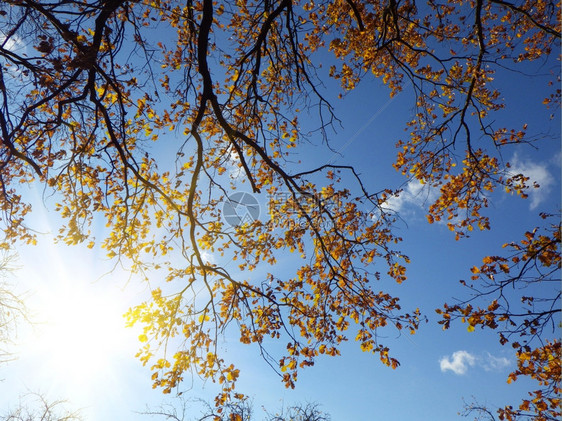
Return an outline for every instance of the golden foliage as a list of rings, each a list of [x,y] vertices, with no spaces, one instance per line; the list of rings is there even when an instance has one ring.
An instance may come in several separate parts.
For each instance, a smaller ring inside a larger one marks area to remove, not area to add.
[[[499,410],[500,419],[513,420],[519,417],[531,416],[539,421],[560,418],[560,383],[562,379],[560,369],[560,342],[557,338],[551,342],[545,340],[548,330],[559,324],[560,298],[559,277],[561,266],[560,243],[560,222],[545,229],[538,228],[526,233],[520,242],[505,244],[504,248],[513,250],[509,256],[488,256],[483,259],[483,266],[471,268],[472,275],[470,284],[461,281],[473,291],[473,298],[468,302],[452,305],[444,304],[444,308],[436,310],[442,317],[440,323],[447,330],[453,320],[458,319],[467,324],[470,332],[477,327],[493,329],[497,330],[501,344],[511,343],[512,347],[517,350],[518,369],[510,374],[507,380],[509,384],[520,376],[528,376],[539,383],[540,389],[530,392],[532,400],[524,400],[517,410],[510,406]],[[470,301],[486,299],[489,303],[486,308],[473,307]],[[552,219],[552,215],[543,214],[543,219]],[[522,312],[516,304],[518,300],[522,304]],[[513,296],[513,291],[518,291],[517,297]]]
[[[381,79],[393,96],[407,88],[414,94],[415,114],[407,123],[409,139],[398,142],[397,171],[439,189],[440,195],[428,209],[428,221],[446,220],[458,239],[475,228],[490,229],[490,222],[485,214],[489,194],[500,187],[526,197],[527,177],[511,174],[496,149],[526,141],[526,128],[495,127],[492,114],[504,107],[501,92],[492,86],[498,71],[558,54],[560,35],[560,4],[551,1],[455,0],[419,5],[409,0],[252,1],[172,0],[57,2],[6,0],[0,5],[2,32],[0,80],[1,87],[0,208],[8,241],[35,242],[34,232],[24,224],[31,207],[19,192],[22,184],[40,183],[60,201],[55,207],[64,220],[58,238],[68,244],[100,242],[109,257],[129,262],[131,271],[139,276],[163,278],[168,283],[153,291],[152,300],[129,310],[129,324],[142,323],[140,359],[152,369],[154,385],[169,393],[189,370],[223,385],[215,401],[221,407],[233,392],[240,371],[221,357],[216,342],[225,329],[239,328],[241,343],[263,345],[266,337],[286,341],[286,352],[275,362],[287,387],[293,387],[299,369],[312,365],[320,355],[339,356],[341,343],[354,336],[362,350],[375,353],[386,366],[399,366],[377,333],[386,326],[415,333],[422,318],[418,309],[404,313],[397,298],[379,290],[378,280],[405,281],[408,258],[394,248],[402,240],[391,230],[396,217],[382,206],[393,193],[389,189],[370,195],[352,167],[327,165],[305,170],[290,163],[306,137],[300,122],[301,110],[318,104],[321,133],[335,117],[320,88],[319,71],[323,60],[332,63],[328,73],[349,91],[368,75]],[[224,224],[221,206],[242,180],[268,204],[269,219],[248,221],[234,228]],[[532,233],[513,264],[530,259],[548,267],[557,264],[555,253],[542,248],[546,240]],[[444,327],[448,327],[451,313],[461,312],[472,326],[497,327],[497,301],[486,309],[446,308]],[[510,262],[494,257],[472,273],[487,278],[511,271]],[[289,252],[298,257],[294,275],[282,276],[256,270],[272,268]],[[109,234],[99,241],[90,230],[96,215],[104,217]],[[206,258],[207,252],[239,264],[236,272]],[[552,86],[547,106],[559,104],[561,91]],[[326,59],[326,48],[335,58]]]

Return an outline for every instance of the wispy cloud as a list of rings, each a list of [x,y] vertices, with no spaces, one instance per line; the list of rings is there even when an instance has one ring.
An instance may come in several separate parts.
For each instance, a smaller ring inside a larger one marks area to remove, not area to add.
[[[482,358],[481,363],[482,367],[487,371],[499,371],[511,365],[511,361],[504,357],[496,357],[486,351],[486,356]]]
[[[390,197],[383,205],[384,208],[397,212],[402,211],[411,206],[421,208],[428,203],[432,203],[438,196],[438,190],[427,185],[420,183],[419,180],[411,180],[406,186],[397,196]]]
[[[539,185],[538,189],[532,187],[527,191],[530,199],[530,209],[533,210],[537,208],[541,203],[547,199],[552,188],[554,180],[551,174],[548,170],[548,164],[540,164],[526,160],[521,160],[517,154],[515,154],[511,161],[510,175],[522,174],[527,177],[529,177],[527,184],[532,186],[535,183]]]
[[[455,351],[451,356],[444,356],[439,361],[441,372],[451,371],[458,375],[462,375],[466,373],[470,367],[478,366],[486,371],[500,371],[510,366],[511,362],[508,358],[502,357],[497,357],[487,352],[479,356],[476,355],[464,350]]]
[[[550,164],[554,166],[559,170],[561,166],[562,158],[562,151],[558,151],[557,153],[552,156],[550,160]]]
[[[463,350],[461,350],[453,353],[451,357],[446,356],[440,359],[440,368],[442,372],[449,370],[453,372],[458,375],[462,375],[466,373],[469,366],[474,366],[476,361],[476,357],[468,352]]]

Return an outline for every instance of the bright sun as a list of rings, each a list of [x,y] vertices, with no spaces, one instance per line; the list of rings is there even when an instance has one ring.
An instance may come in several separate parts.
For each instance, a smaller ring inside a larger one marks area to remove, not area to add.
[[[126,331],[122,315],[126,309],[119,305],[115,295],[94,285],[77,282],[64,281],[45,292],[41,292],[39,299],[40,303],[36,316],[40,322],[35,327],[34,350],[42,360],[41,369],[44,373],[69,387],[78,386],[82,387],[102,382],[112,373],[120,357],[131,354],[130,332]]]

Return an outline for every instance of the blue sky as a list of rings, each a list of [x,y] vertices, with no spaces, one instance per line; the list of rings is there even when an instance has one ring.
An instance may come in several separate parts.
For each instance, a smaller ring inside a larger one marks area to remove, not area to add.
[[[237,389],[253,398],[255,411],[259,415],[262,406],[271,411],[300,402],[317,402],[335,420],[428,420],[443,421],[457,418],[464,401],[471,402],[473,398],[492,407],[516,403],[525,396],[528,384],[524,378],[508,386],[506,378],[516,365],[511,348],[500,345],[494,332],[483,331],[467,332],[465,325],[455,324],[445,333],[438,324],[434,309],[456,297],[467,296],[457,281],[470,277],[469,268],[479,263],[484,256],[501,253],[503,243],[518,240],[525,231],[540,223],[537,212],[560,210],[560,122],[558,110],[552,122],[541,107],[529,108],[527,104],[541,102],[544,94],[536,78],[508,75],[503,84],[507,101],[515,103],[507,112],[498,113],[498,120],[517,127],[527,122],[531,133],[549,135],[536,149],[524,145],[505,149],[503,158],[542,185],[525,201],[498,191],[493,195],[489,212],[493,227],[491,231],[474,233],[471,238],[457,242],[444,224],[427,225],[424,210],[435,193],[414,182],[410,184],[390,167],[395,155],[394,142],[407,136],[403,123],[411,111],[408,91],[391,100],[377,82],[363,84],[337,105],[336,111],[344,126],[330,135],[332,148],[342,155],[335,155],[324,147],[319,139],[300,149],[299,157],[307,168],[329,162],[354,166],[372,192],[387,187],[403,187],[403,194],[389,204],[404,219],[396,227],[405,240],[400,247],[413,261],[408,268],[408,280],[400,286],[383,279],[375,287],[399,296],[405,309],[419,307],[429,319],[414,336],[386,332],[386,342],[401,365],[396,371],[383,366],[375,356],[363,353],[352,340],[342,348],[342,357],[319,359],[314,367],[300,372],[296,390],[286,390],[271,368],[260,358],[257,347],[239,344],[235,332],[226,331],[220,346],[242,371]],[[61,349],[44,349],[41,344],[42,331],[54,332],[42,324],[31,328],[22,325],[18,330],[19,360],[0,366],[0,414],[12,407],[20,395],[33,391],[44,393],[47,397],[69,399],[71,408],[82,408],[85,419],[93,421],[151,419],[134,412],[175,400],[151,388],[150,371],[133,358],[137,346],[135,330],[120,330],[121,313],[148,296],[148,289],[105,258],[102,250],[54,245],[51,240],[59,222],[53,211],[42,210],[40,191],[30,189],[26,194],[37,205],[31,224],[44,233],[36,247],[19,247],[20,267],[9,280],[25,296],[32,313],[41,318],[53,307],[60,307],[59,295],[69,292],[69,300],[83,300],[62,318],[77,318],[88,334],[74,332],[60,341],[69,340],[65,348],[74,347],[78,336],[84,343],[75,348],[79,358],[72,362],[69,357],[56,367],[54,362]],[[217,386],[196,378],[184,381],[184,396],[212,400]],[[92,313],[97,310],[108,315],[105,330],[97,331],[82,312]],[[107,358],[96,362],[87,348],[101,346],[99,354],[108,353]],[[46,198],[45,205],[53,209],[55,198]],[[285,344],[267,343],[273,350]],[[95,372],[86,371],[87,366],[96,367]]]

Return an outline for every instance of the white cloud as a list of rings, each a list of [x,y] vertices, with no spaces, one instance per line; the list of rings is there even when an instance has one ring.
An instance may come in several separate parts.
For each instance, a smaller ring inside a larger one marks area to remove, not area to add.
[[[466,373],[469,367],[477,366],[484,369],[486,371],[500,371],[510,366],[512,363],[508,358],[502,357],[497,357],[487,352],[484,353],[479,356],[475,355],[463,350],[455,351],[451,356],[442,357],[439,361],[441,371],[445,372],[449,370],[458,375],[462,375]]]
[[[453,353],[451,358],[446,356],[440,359],[440,368],[442,372],[449,370],[453,371],[456,375],[462,375],[466,373],[469,366],[473,366],[476,362],[476,357],[468,352],[463,350],[461,350]]]
[[[504,357],[496,357],[487,352],[485,357],[483,358],[481,363],[483,367],[486,371],[498,371],[503,369],[511,365],[511,361]]]
[[[553,184],[554,180],[547,168],[546,164],[543,165],[535,163],[531,161],[521,161],[516,153],[511,161],[510,175],[522,174],[527,177],[529,177],[527,184],[531,186],[527,191],[530,199],[530,209],[533,210],[537,208],[543,201],[547,199]],[[532,187],[533,183],[536,183],[541,187],[537,188]]]
[[[397,196],[393,196],[388,199],[383,206],[385,208],[392,211],[399,212],[408,206],[413,206],[421,208],[427,203],[431,203],[438,197],[438,190],[427,185],[422,184],[419,180],[411,180],[406,186]]]
[[[559,165],[560,153],[548,163],[541,164],[533,162],[529,160],[522,160],[516,153],[511,160],[510,175],[522,174],[529,178],[527,184],[531,187],[525,192],[529,195],[530,203],[530,209],[534,210],[544,201],[548,198],[554,184],[554,178],[548,168],[551,165]],[[411,180],[397,196],[390,197],[383,205],[385,209],[399,212],[414,208],[423,208],[435,201],[439,195],[439,189],[431,186],[422,184],[417,180]],[[539,188],[532,187],[534,183],[539,184]]]
[[[205,264],[213,264],[215,263],[215,259],[213,254],[205,250],[200,250],[200,254],[202,259]]]

